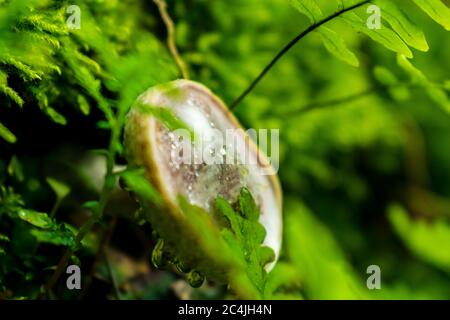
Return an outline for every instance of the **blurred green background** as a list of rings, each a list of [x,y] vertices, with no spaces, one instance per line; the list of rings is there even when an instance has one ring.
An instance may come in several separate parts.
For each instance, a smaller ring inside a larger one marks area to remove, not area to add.
[[[329,53],[315,31],[288,52],[234,112],[245,128],[280,128],[280,178],[284,194],[284,243],[278,273],[297,279],[288,297],[311,299],[450,299],[450,101],[423,83],[439,83],[448,93],[450,77],[450,40],[448,32],[409,1],[396,1],[427,37],[429,52],[414,50],[412,63],[429,79],[412,85],[385,87],[384,79],[394,76],[402,83],[410,83],[412,75],[399,65],[396,54],[336,18],[327,25],[343,39],[359,60],[359,67],[350,66]],[[81,204],[98,198],[104,162],[88,150],[106,148],[109,133],[103,110],[105,104],[120,109],[131,105],[138,95],[150,86],[178,78],[177,69],[166,48],[166,29],[153,2],[144,0],[74,1],[81,9],[81,29],[71,31],[65,26],[67,1],[0,1],[0,120],[3,138],[0,143],[0,298],[33,298],[51,274],[67,243],[51,240],[11,214],[18,206],[50,214],[55,204],[55,195],[48,177],[53,177],[71,188],[57,205],[56,220],[78,227],[86,219],[87,209]],[[285,0],[167,0],[169,12],[174,21],[176,44],[193,80],[203,83],[228,104],[232,103],[282,47],[311,22]],[[155,270],[150,266],[149,255],[154,245],[148,225],[141,226],[125,216],[136,209],[133,202],[118,191],[112,194],[104,223],[92,232],[76,258],[85,266],[95,263],[95,250],[102,238],[99,231],[113,221],[116,225],[106,250],[111,263],[99,262],[89,290],[83,294],[93,298],[114,297],[108,273],[114,272],[120,291],[118,298],[222,298],[228,293],[210,284],[198,289],[191,289],[178,273]],[[378,265],[381,269],[381,290],[367,290],[368,265]],[[317,1],[326,15],[338,9],[339,1]],[[76,294],[60,288],[57,297],[78,298]],[[119,151],[117,164],[126,164]]]

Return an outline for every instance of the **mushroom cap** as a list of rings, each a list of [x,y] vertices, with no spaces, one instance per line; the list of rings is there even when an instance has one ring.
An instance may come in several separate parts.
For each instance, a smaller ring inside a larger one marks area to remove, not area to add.
[[[196,138],[192,142],[178,130],[174,132],[165,127],[154,115],[134,106],[128,114],[125,130],[125,143],[129,163],[145,167],[147,176],[169,204],[168,208],[175,208],[177,204],[177,196],[182,195],[192,204],[201,207],[209,213],[215,199],[220,196],[231,202],[235,202],[241,189],[245,187],[251,192],[260,211],[260,223],[266,228],[266,235],[263,244],[273,249],[276,257],[275,261],[266,266],[266,270],[272,269],[279,255],[282,237],[282,198],[280,185],[276,174],[265,155],[261,152],[233,115],[219,98],[203,85],[189,80],[177,80],[168,84],[158,85],[149,89],[138,98],[139,104],[156,108],[167,108],[194,132]],[[168,214],[177,215],[169,210]]]

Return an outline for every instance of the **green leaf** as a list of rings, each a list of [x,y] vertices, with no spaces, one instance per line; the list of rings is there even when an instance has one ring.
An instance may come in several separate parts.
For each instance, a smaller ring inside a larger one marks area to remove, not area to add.
[[[429,50],[429,46],[421,29],[414,24],[403,12],[401,9],[399,9],[393,1],[385,0],[377,0],[377,5],[381,6],[382,12],[382,18],[388,22],[392,28],[408,45],[417,49],[425,52]]]
[[[1,233],[0,234],[0,241],[7,242],[9,242],[10,241],[9,237]]]
[[[74,234],[68,230],[64,230],[59,229],[55,230],[48,230],[32,229],[31,233],[38,241],[59,246],[62,246],[74,248],[75,246]]]
[[[273,269],[269,275],[266,286],[266,297],[269,299],[276,299],[281,298],[281,300],[283,296],[289,295],[295,299],[303,299],[300,293],[300,289],[302,284],[302,279],[298,271],[294,265],[289,263],[283,262],[278,262],[274,269]]]
[[[231,205],[230,206],[229,202],[224,199],[220,197],[216,199],[215,204],[217,211],[224,217],[225,217],[227,222],[228,222],[225,226],[229,226],[231,230],[238,230],[240,227],[240,222],[239,222],[235,212]],[[236,235],[239,236],[240,234]]]
[[[54,109],[50,107],[45,107],[47,108],[44,108],[45,113],[50,117],[50,119],[56,123],[63,125],[67,125],[67,121],[65,117]]]
[[[20,211],[24,204],[23,200],[22,200],[21,196],[14,192],[14,190],[10,187],[7,188],[3,186],[0,186],[0,215],[5,213],[12,217],[16,217],[17,213]]]
[[[359,278],[357,273],[346,258],[344,252],[338,243],[333,234],[326,225],[319,221],[315,214],[310,211],[306,206],[294,199],[289,199],[286,201],[285,232],[284,230],[285,240],[284,246],[286,256],[304,280],[305,284],[304,292],[311,299],[367,299],[365,283]]]
[[[380,66],[376,66],[373,73],[376,79],[382,84],[387,87],[390,95],[396,100],[401,101],[407,100],[410,96],[410,92],[406,86],[401,86],[399,81],[395,75],[388,69]]]
[[[177,117],[173,111],[169,108],[160,107],[156,107],[142,104],[143,103],[138,102],[136,108],[141,111],[152,115],[160,121],[168,130],[173,131],[180,129],[184,129],[188,131],[190,135],[191,141],[196,137],[195,133],[192,128],[183,121]]]
[[[320,8],[316,3],[316,1],[312,0],[290,0],[290,4],[301,13],[307,16],[310,20],[313,23],[317,22],[322,16],[322,12]]]
[[[12,177],[16,178],[18,181],[22,182],[25,178],[22,165],[21,164],[17,157],[14,155],[9,163],[7,168],[8,174]]]
[[[7,128],[1,123],[0,124],[0,137],[4,139],[6,141],[10,143],[15,143],[17,140],[16,136]]]
[[[25,81],[39,80],[43,79],[41,77],[41,72],[39,72],[34,70],[29,66],[24,63],[13,57],[8,56],[4,59],[3,60],[4,63],[12,66],[19,71],[19,72]]]
[[[90,106],[85,96],[84,95],[78,94],[77,96],[77,100],[79,107],[81,111],[84,115],[89,115],[90,113]]]
[[[326,49],[333,55],[339,59],[353,66],[359,66],[359,62],[356,56],[346,46],[345,41],[332,30],[324,26],[322,26],[317,30]],[[301,13],[307,16],[313,24],[320,20],[323,16],[322,12],[320,8],[316,3],[316,1],[310,0],[305,1],[301,0],[291,0],[290,3],[295,8]]]
[[[355,54],[348,49],[343,38],[337,35],[336,32],[326,27],[321,27],[318,29],[319,35],[320,35],[326,49],[332,54],[339,59],[353,66],[358,67],[359,65],[359,61]]]
[[[435,21],[441,25],[447,30],[450,30],[450,9],[440,0],[413,0],[416,4],[418,6],[426,13]]]
[[[445,111],[450,113],[450,101],[445,90],[444,90],[435,84],[429,81],[429,80],[423,73],[423,72],[416,68],[406,57],[402,55],[398,55],[397,60],[400,67],[404,69],[411,78],[413,82],[418,84],[424,88],[430,98],[437,104]]]
[[[23,106],[24,102],[17,92],[10,87],[8,86],[7,79],[8,78],[7,74],[3,72],[0,69],[0,92],[2,92],[21,107]]]
[[[25,209],[20,209],[17,216],[22,220],[23,220],[39,228],[48,229],[54,228],[56,224],[55,223],[46,213],[41,213],[36,211]]]
[[[150,183],[144,176],[143,170],[128,170],[121,173],[120,175],[124,180],[127,187],[131,189],[132,192],[134,192],[141,197],[155,204],[160,205],[162,201],[160,194],[156,191]]]
[[[238,200],[240,212],[244,215],[245,218],[253,222],[258,221],[260,213],[258,208],[250,192],[247,188],[242,188],[240,192],[240,194]]]
[[[448,245],[450,242],[450,225],[447,221],[438,219],[432,221],[428,221],[417,219],[412,219],[402,207],[398,205],[392,205],[388,211],[389,220],[396,233],[412,253],[422,259],[449,273],[450,273],[450,250],[436,244]]]
[[[237,256],[240,257],[246,266],[246,272],[249,278],[263,297],[267,278],[267,273],[264,267],[275,259],[275,255],[272,249],[262,245],[266,234],[264,227],[258,221],[260,213],[249,191],[245,188],[242,188],[238,200],[238,211],[233,210],[232,206],[224,199],[220,198],[216,198],[215,206],[217,213],[228,220],[230,228],[224,228],[221,232],[224,239]]]
[[[90,209],[94,211],[98,208],[99,204],[99,202],[97,201],[88,201],[84,203],[83,203],[82,207]]]
[[[56,194],[58,199],[60,200],[64,198],[69,194],[71,190],[70,187],[63,183],[55,179],[48,177],[46,179],[47,182],[55,193]]]
[[[370,29],[366,26],[366,22],[353,12],[348,12],[341,16],[344,21],[346,22],[356,30],[365,34],[374,40],[378,42],[390,50],[404,55],[412,59],[413,55],[409,48],[397,34],[386,26],[383,26],[379,29]]]
[[[445,90],[450,91],[450,80],[446,80],[444,83],[444,86]]]

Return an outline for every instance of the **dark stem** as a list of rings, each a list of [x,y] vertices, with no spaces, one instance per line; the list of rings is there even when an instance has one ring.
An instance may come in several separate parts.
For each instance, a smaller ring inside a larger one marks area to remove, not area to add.
[[[421,84],[408,82],[400,82],[395,84],[390,85],[386,85],[380,84],[350,95],[329,100],[320,102],[312,102],[300,108],[278,112],[275,114],[278,116],[294,116],[306,113],[313,110],[330,107],[354,101],[377,93],[382,90],[389,90],[397,88],[424,88],[425,86]],[[444,90],[446,90],[444,86],[439,84],[433,83],[430,86]]]
[[[366,96],[371,95],[377,93],[380,89],[387,88],[383,86],[378,86],[371,88],[367,89],[360,92],[343,97],[322,102],[314,102],[307,105],[298,109],[288,110],[276,115],[284,116],[288,116],[302,114],[316,109],[334,106],[360,99]]]
[[[230,108],[233,111],[239,104],[256,86],[262,79],[266,74],[278,61],[282,57],[300,40],[310,33],[318,28],[323,25],[337,17],[347,12],[362,6],[370,2],[372,0],[367,0],[362,2],[341,10],[337,12],[310,26],[305,30],[289,42],[274,58],[263,70],[259,75],[250,85],[232,104]]]

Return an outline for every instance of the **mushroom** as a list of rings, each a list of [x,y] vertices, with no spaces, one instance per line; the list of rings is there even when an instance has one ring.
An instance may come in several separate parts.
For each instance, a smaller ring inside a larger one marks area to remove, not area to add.
[[[168,84],[158,85],[149,89],[138,98],[138,105],[154,108],[167,108],[194,132],[196,138],[192,142],[186,136],[170,130],[155,116],[136,106],[132,107],[127,117],[125,132],[125,143],[128,161],[132,164],[144,167],[147,177],[172,209],[177,207],[177,196],[182,195],[192,204],[200,207],[209,213],[214,200],[220,196],[231,202],[235,202],[239,194],[241,188],[245,187],[251,192],[260,211],[260,223],[266,228],[266,236],[263,244],[274,250],[276,259],[265,267],[270,272],[279,256],[282,234],[282,198],[280,186],[277,176],[267,158],[258,148],[233,115],[219,98],[203,85],[189,80],[177,80]],[[176,216],[175,210],[169,210],[166,214]]]

